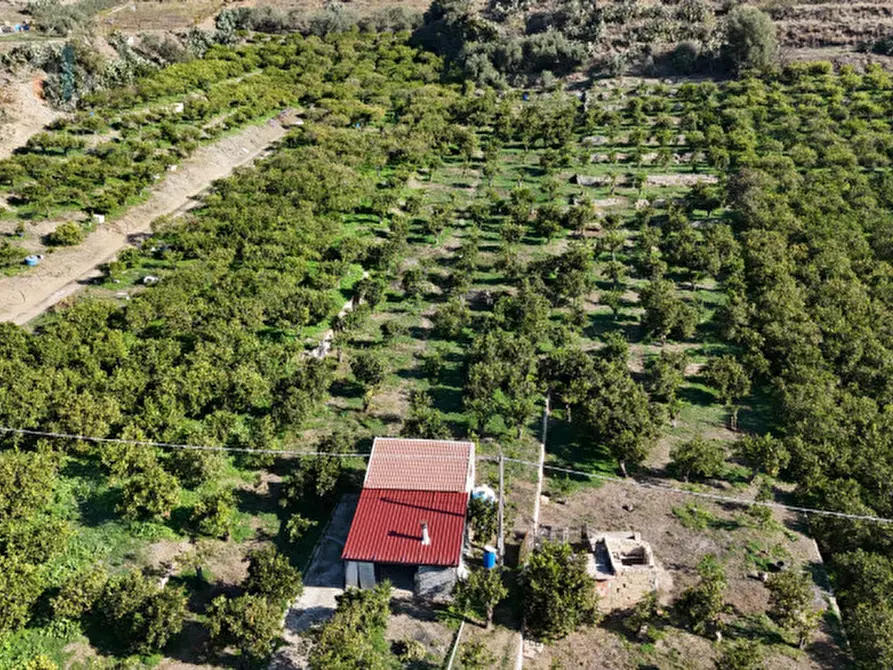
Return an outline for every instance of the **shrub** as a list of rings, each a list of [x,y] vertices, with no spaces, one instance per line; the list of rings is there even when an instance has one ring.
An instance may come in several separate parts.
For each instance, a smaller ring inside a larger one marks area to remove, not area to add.
[[[739,6],[730,12],[727,22],[724,52],[734,69],[740,71],[749,69],[766,70],[772,67],[776,62],[778,46],[775,25],[769,15],[753,6]]]
[[[77,223],[72,221],[61,224],[52,232],[46,236],[46,242],[53,246],[73,246],[82,242],[86,236],[84,229]]]

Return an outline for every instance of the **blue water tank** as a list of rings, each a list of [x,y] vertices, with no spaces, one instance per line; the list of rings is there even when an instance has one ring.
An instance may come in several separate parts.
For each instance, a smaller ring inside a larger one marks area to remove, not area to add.
[[[496,565],[496,549],[491,546],[484,546],[483,563],[483,567],[486,569],[493,569]]]

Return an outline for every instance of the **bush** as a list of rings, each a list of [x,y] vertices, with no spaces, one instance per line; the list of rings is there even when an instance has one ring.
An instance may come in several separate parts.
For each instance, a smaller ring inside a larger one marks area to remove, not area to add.
[[[52,246],[74,246],[82,242],[86,236],[84,229],[77,223],[72,221],[61,224],[52,232],[46,236],[46,242]]]
[[[776,63],[778,46],[775,25],[769,15],[753,6],[738,6],[728,16],[724,51],[732,66],[737,71],[752,69],[764,71],[769,69]]]

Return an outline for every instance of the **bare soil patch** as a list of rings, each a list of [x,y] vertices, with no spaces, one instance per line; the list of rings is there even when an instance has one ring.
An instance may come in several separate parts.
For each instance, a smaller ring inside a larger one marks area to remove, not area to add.
[[[586,486],[568,496],[564,504],[550,502],[542,506],[542,523],[558,527],[567,526],[573,538],[584,522],[593,530],[633,530],[641,533],[643,539],[651,544],[656,562],[669,572],[673,582],[672,590],[660,592],[661,601],[668,604],[677,599],[684,589],[697,582],[696,566],[705,554],[715,554],[725,565],[729,584],[726,599],[735,615],[728,615],[729,620],[762,614],[768,603],[768,591],[755,576],[760,561],[783,554],[792,566],[806,566],[822,574],[821,558],[812,540],[800,532],[800,520],[791,513],[776,513],[777,529],[758,529],[741,523],[746,520],[741,507],[696,502],[714,518],[708,529],[688,528],[673,514],[673,509],[693,501],[690,497],[607,482],[598,488]],[[712,642],[675,627],[667,627],[653,649],[638,646],[619,631],[618,622],[623,613],[616,613],[604,625],[579,632],[552,646],[546,646],[529,665],[534,668],[549,668],[554,659],[564,663],[566,667],[591,668],[635,668],[644,663],[659,667],[672,658],[686,658],[692,668],[712,668],[717,652]],[[778,643],[767,647],[765,668],[776,669],[847,667],[847,660],[836,644],[831,631],[824,625],[804,654]],[[816,606],[825,607],[820,587],[815,586]],[[750,497],[745,493],[729,493],[734,497]]]
[[[0,159],[8,157],[18,148],[24,145],[32,135],[43,130],[45,126],[63,115],[52,109],[40,95],[41,86],[39,77],[29,73],[20,77],[3,76],[0,80],[0,150]]]

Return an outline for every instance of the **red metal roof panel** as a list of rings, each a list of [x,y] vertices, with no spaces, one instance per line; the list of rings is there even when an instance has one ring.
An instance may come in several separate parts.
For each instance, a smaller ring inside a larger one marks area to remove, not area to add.
[[[473,466],[474,444],[470,442],[384,438],[376,438],[365,478],[364,488],[396,489],[423,491],[442,491],[467,492]]]
[[[468,494],[463,492],[415,491],[363,488],[342,555],[344,560],[397,564],[447,566],[458,566],[463,543]],[[421,521],[428,522],[430,545],[422,545]]]

